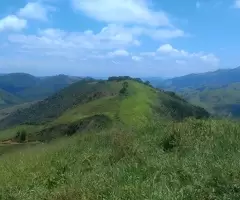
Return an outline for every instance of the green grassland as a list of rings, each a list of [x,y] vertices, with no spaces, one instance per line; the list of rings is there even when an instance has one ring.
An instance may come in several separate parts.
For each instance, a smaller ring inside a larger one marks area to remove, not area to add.
[[[226,121],[189,119],[181,122],[150,123],[140,129],[130,129],[116,127],[106,131],[90,132],[56,140],[48,144],[43,144],[21,150],[16,153],[11,152],[0,157],[5,162],[0,162],[0,199],[22,199],[26,200],[39,199],[66,199],[70,200],[81,199],[93,200],[100,199],[153,199],[176,200],[229,199],[240,199],[240,177],[239,158],[240,128],[238,123]]]
[[[190,104],[172,92],[165,92],[152,87],[140,81],[129,79],[113,79],[106,81],[81,81],[66,88],[54,95],[25,109],[13,113],[1,120],[0,143],[0,200],[30,200],[34,199],[39,200],[101,200],[140,199],[189,200],[199,200],[240,199],[240,169],[238,160],[240,149],[240,126],[237,122],[209,119],[209,114],[204,109]],[[15,141],[18,132],[25,132],[27,140],[20,142]],[[11,141],[6,145],[5,140]]]

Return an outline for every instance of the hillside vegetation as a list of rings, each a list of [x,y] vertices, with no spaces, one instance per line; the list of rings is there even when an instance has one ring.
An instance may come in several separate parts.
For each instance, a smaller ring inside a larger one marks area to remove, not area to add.
[[[240,117],[240,98],[239,94],[240,84],[240,67],[233,69],[223,69],[212,72],[203,73],[199,74],[192,74],[180,77],[159,81],[156,87],[162,88],[166,90],[175,92],[182,97],[195,105],[201,106],[214,115],[224,117],[229,116],[227,117],[238,118]]]
[[[84,199],[89,200],[116,199],[148,199],[181,200],[192,199],[196,200],[209,199],[239,199],[240,195],[239,161],[239,124],[233,122],[208,119],[209,115],[204,109],[192,105],[174,93],[156,89],[138,79],[132,79],[128,77],[112,77],[105,81],[83,80],[75,83],[43,101],[35,103],[29,107],[13,113],[1,120],[0,143],[0,200],[13,200],[69,200]]]
[[[197,120],[193,119],[179,122],[150,123],[140,129],[129,129],[117,127],[109,130],[94,132],[85,132],[85,134],[75,136],[54,141],[49,144],[44,144],[33,147],[28,146],[22,150],[16,147],[20,152],[7,153],[0,158],[5,162],[0,162],[0,199],[6,200],[11,199],[23,200],[42,199],[52,200],[59,199],[75,200],[80,199],[94,200],[101,199],[137,199],[142,200],[146,199],[183,200],[187,199],[196,200],[210,199],[219,200],[227,199],[236,200],[240,198],[239,156],[240,130],[239,124],[226,121],[206,120]]]
[[[203,107],[212,113],[216,115],[223,116],[230,116],[236,118],[240,117],[240,83],[232,83],[234,84],[225,85],[217,87],[204,87],[193,89],[188,89],[186,88],[180,91],[179,90],[179,94],[183,96],[185,99],[194,104],[199,105]]]
[[[133,80],[110,80],[108,81],[96,81],[86,80],[80,81],[64,89],[52,96],[23,110],[20,110],[11,114],[0,121],[0,128],[7,128],[13,126],[24,124],[43,124],[49,122],[52,124],[57,123],[67,123],[80,120],[84,118],[99,114],[103,114],[113,120],[117,120],[127,124],[139,124],[151,120],[156,116],[171,119],[182,119],[185,117],[193,116],[200,117],[208,117],[208,113],[204,109],[190,104],[173,93],[157,90],[143,83]]]

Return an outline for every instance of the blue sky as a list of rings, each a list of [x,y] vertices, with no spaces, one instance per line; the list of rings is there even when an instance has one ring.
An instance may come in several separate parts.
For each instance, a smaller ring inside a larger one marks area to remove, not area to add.
[[[240,32],[240,0],[138,0],[17,0],[0,1],[0,73],[25,72],[37,75],[43,75],[64,74],[84,76],[103,76],[118,75],[170,77],[215,70],[219,68],[232,68],[240,65],[240,42],[239,38]]]

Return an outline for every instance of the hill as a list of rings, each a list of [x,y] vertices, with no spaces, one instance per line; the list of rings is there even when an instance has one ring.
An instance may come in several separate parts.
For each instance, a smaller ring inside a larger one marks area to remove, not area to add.
[[[22,102],[22,99],[10,93],[5,91],[2,89],[0,89],[0,108],[5,107],[7,105],[11,106],[12,105],[18,104]]]
[[[235,118],[239,118],[240,116],[240,81],[239,83],[235,83],[226,85],[224,85],[217,87],[202,87],[194,89],[186,88],[183,89],[179,91],[179,94],[184,98],[192,103],[196,105],[199,105],[203,107],[212,113],[219,116],[230,116]]]
[[[60,75],[48,77],[35,77],[31,75],[22,73],[14,73],[12,74],[5,74],[0,75],[0,95],[1,104],[0,108],[8,107],[14,105],[20,104],[26,102],[32,101],[41,100],[51,95],[69,85],[81,79],[77,77],[72,77],[64,75]]]
[[[45,129],[40,134],[46,134],[65,133],[69,131],[69,129],[84,129],[91,123],[101,121],[105,124],[122,123],[126,126],[139,126],[155,119],[171,119],[180,120],[186,117],[198,117],[196,118],[208,117],[209,115],[204,109],[190,104],[173,93],[171,92],[166,92],[155,89],[150,86],[143,83],[139,80],[134,80],[126,77],[122,78],[111,78],[107,81],[83,80],[73,84],[50,97],[33,105],[28,108],[20,110],[9,115],[0,121],[0,129],[21,125],[44,125]]]
[[[190,102],[194,104],[202,107],[206,109],[211,113],[218,116],[230,116],[236,118],[240,118],[240,103],[239,99],[240,79],[240,67],[233,69],[223,69],[212,72],[203,73],[199,74],[192,74],[180,77],[164,80],[157,85],[157,87],[162,88],[168,91],[173,91],[177,93],[185,99]]]
[[[209,115],[205,110],[190,104],[172,92],[167,92],[153,88],[137,79],[122,77],[113,77],[106,81],[82,80],[67,87],[47,99],[6,117],[1,121],[0,126],[9,128],[0,131],[0,171],[0,199],[6,200],[11,199],[21,200],[40,199],[52,200],[63,199],[67,200],[84,199],[127,199],[131,200],[140,199],[161,199],[172,200],[193,199],[197,200],[208,199],[220,200],[225,199],[240,199],[240,167],[238,159],[240,155],[240,131],[240,126],[238,122],[223,120],[206,119]]]
[[[166,89],[176,91],[180,90],[184,88],[193,88],[191,89],[198,88],[204,86],[210,87],[215,86],[219,87],[219,86],[240,82],[240,67],[232,69],[221,69],[213,72],[209,72],[198,74],[191,74],[184,76],[165,80],[157,86]]]

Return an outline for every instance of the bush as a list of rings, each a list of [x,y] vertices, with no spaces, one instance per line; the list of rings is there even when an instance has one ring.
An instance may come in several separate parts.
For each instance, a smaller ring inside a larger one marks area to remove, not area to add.
[[[25,130],[19,130],[17,133],[15,138],[17,141],[18,142],[22,143],[26,141],[27,139],[27,134]]]
[[[127,95],[128,82],[124,81],[126,82],[123,82],[122,87],[123,88],[119,91],[120,95]]]

